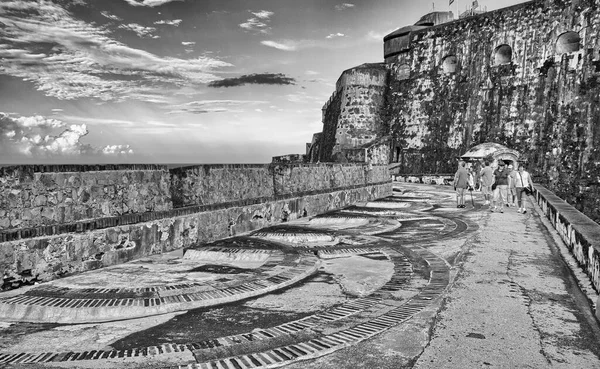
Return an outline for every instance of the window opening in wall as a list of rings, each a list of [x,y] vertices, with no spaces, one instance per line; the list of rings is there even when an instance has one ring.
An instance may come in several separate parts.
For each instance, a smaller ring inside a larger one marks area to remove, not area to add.
[[[578,33],[570,31],[571,32],[566,32],[560,35],[557,40],[556,45],[556,53],[558,54],[569,53],[574,52],[579,50],[581,46],[580,43],[581,39]]]
[[[511,63],[512,59],[512,50],[510,46],[508,45],[501,45],[495,49],[494,61],[494,65],[499,65]]]
[[[442,66],[443,72],[447,74],[451,73],[455,73],[457,68],[457,57],[453,55],[449,55],[444,58],[442,62]]]

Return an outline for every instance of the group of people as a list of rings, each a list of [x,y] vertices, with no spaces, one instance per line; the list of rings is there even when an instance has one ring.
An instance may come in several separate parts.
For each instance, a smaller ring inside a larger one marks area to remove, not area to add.
[[[495,170],[491,167],[491,163],[486,161],[483,168],[475,175],[472,168],[467,168],[464,161],[459,161],[459,168],[455,174],[453,184],[457,194],[457,208],[465,208],[465,193],[468,189],[472,193],[478,186],[481,190],[485,201],[483,205],[489,205],[492,212],[498,211],[503,213],[505,207],[518,205],[518,213],[527,213],[525,203],[526,195],[533,190],[533,185],[530,174],[526,170],[524,162],[519,165],[516,171],[512,164],[507,167],[504,161],[498,159],[498,166]]]

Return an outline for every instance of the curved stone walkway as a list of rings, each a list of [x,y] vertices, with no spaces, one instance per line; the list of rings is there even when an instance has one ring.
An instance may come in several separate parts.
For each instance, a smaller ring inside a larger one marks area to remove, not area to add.
[[[404,322],[436,301],[446,289],[450,280],[450,267],[443,258],[417,245],[433,237],[452,237],[470,228],[466,222],[450,217],[424,214],[433,208],[430,204],[417,201],[416,197],[407,201],[391,198],[296,222],[292,225],[283,225],[260,230],[247,237],[219,241],[205,247],[186,250],[184,263],[219,261],[252,260],[258,265],[251,270],[244,269],[237,278],[227,273],[228,281],[213,278],[189,283],[156,283],[154,278],[143,286],[114,288],[89,287],[85,288],[65,287],[69,280],[46,284],[32,289],[23,294],[0,300],[0,317],[37,321],[50,316],[55,322],[88,322],[91,315],[96,321],[130,318],[225,303],[255,296],[293,285],[317,270],[320,259],[357,255],[388,259],[394,263],[394,273],[389,281],[368,296],[351,299],[347,302],[309,316],[272,327],[203,341],[180,344],[166,343],[154,346],[123,350],[0,354],[0,364],[45,363],[59,365],[77,362],[78,367],[108,367],[118,362],[141,362],[142,357],[162,362],[186,361],[190,364],[171,366],[175,368],[235,368],[274,367],[322,356],[362,342]],[[414,273],[408,254],[416,262],[429,266],[425,286],[413,284]],[[360,244],[369,237],[380,242]],[[403,297],[394,296],[397,291],[405,291]]]
[[[145,262],[151,257],[131,264],[136,265],[141,263],[146,269],[134,276],[127,274],[123,283],[131,287],[108,288],[104,285],[114,270],[122,270],[128,266],[117,266],[51,282],[35,287],[22,294],[0,299],[0,319],[12,321],[67,323],[86,323],[137,318],[222,304],[257,296],[290,286],[311,275],[318,269],[320,262],[314,255],[270,250],[232,249],[215,248],[206,250],[201,264],[199,258],[193,255],[195,251],[189,249],[181,265],[178,271],[169,259],[165,264]],[[190,272],[196,265],[204,265],[212,253],[214,261],[224,260],[235,261],[237,255],[247,254],[256,255],[258,251],[267,256],[258,258],[261,265],[238,276],[228,275],[227,280],[211,278],[204,278],[206,273],[198,273]],[[167,281],[172,278],[169,274],[185,271],[185,282],[176,283],[160,282],[161,279]],[[66,287],[71,283],[83,283],[87,288]]]

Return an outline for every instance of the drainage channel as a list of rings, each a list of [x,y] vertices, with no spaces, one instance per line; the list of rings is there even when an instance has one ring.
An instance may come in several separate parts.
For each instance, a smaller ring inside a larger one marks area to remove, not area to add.
[[[172,368],[183,369],[211,369],[215,368],[232,369],[239,369],[263,367],[271,368],[286,365],[292,362],[317,358],[356,344],[368,339],[402,323],[421,311],[431,304],[433,300],[442,295],[449,283],[449,267],[445,261],[427,250],[419,247],[407,247],[426,261],[430,267],[430,276],[428,285],[404,304],[399,307],[390,310],[366,322],[329,334],[320,336],[312,339],[259,352],[203,362],[177,366]],[[370,302],[379,302],[378,296],[372,296],[368,299],[362,299],[368,307]]]

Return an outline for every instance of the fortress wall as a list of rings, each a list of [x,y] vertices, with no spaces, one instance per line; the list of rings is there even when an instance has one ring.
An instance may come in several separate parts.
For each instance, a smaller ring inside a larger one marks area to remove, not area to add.
[[[171,169],[171,187],[174,206],[178,207],[194,205],[205,205],[223,203],[248,199],[273,196],[274,192],[273,181],[268,164],[249,165],[245,164],[228,164],[224,165],[200,165]]]
[[[170,182],[175,188],[173,199],[188,201],[184,206],[172,207],[170,201],[167,209],[148,211],[147,206],[138,212],[109,216],[100,215],[94,218],[47,226],[25,227],[0,231],[0,274],[4,276],[0,288],[15,288],[25,284],[49,280],[76,273],[121,263],[144,256],[175,250],[196,243],[208,242],[306,216],[311,216],[350,205],[391,195],[391,182],[386,166],[332,164],[292,165],[221,165],[199,166],[172,170],[170,180],[168,171],[162,167],[156,170],[168,190],[164,196],[170,200]],[[82,172],[67,172],[76,177],[80,176],[91,182],[90,175],[98,186],[106,176],[114,175],[113,170],[85,171],[85,166],[72,166],[73,170],[80,167]],[[121,180],[126,172],[128,178],[133,178],[130,184],[134,189],[138,177],[146,187],[146,178],[132,167],[128,170],[118,169]],[[13,177],[5,173],[0,179],[3,186]],[[35,175],[41,174],[32,167],[22,167]],[[96,202],[88,201],[82,204],[94,208]],[[56,176],[65,172],[42,172]],[[36,187],[38,191],[47,187]]]
[[[337,82],[339,92],[330,103],[325,106],[324,119],[324,140],[329,140],[331,135],[335,136],[330,155],[322,155],[326,162],[335,160],[335,154],[346,148],[353,148],[370,143],[382,134],[386,90],[388,75],[388,71],[383,63],[377,64],[367,64],[345,71]]]
[[[323,163],[321,164],[314,164],[275,166],[273,168],[273,172],[275,195],[289,195],[309,191],[316,191],[354,186],[365,186],[371,183],[377,183],[384,182],[390,178],[386,166],[371,166],[364,164],[343,164]]]
[[[172,209],[171,195],[169,191],[169,174],[165,167],[153,165],[123,166],[92,166],[67,165],[63,166],[23,166],[0,168],[0,230],[9,230],[67,223],[104,217],[153,211],[162,211]]]
[[[586,0],[573,2],[545,0],[526,3],[414,32],[412,36],[410,54],[390,66],[390,126],[394,127],[395,141],[404,151],[402,173],[446,173],[455,170],[455,158],[477,144],[485,142],[496,142],[520,151],[529,163],[535,177],[562,198],[595,220],[600,222],[600,152],[597,148],[600,143],[600,83],[600,10],[595,2]],[[560,49],[559,35],[570,31],[577,32],[581,38],[579,51],[567,52]],[[495,66],[497,46],[508,45],[512,50],[512,62]],[[444,73],[444,58],[448,56],[457,56],[456,73]]]

